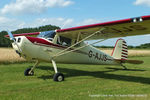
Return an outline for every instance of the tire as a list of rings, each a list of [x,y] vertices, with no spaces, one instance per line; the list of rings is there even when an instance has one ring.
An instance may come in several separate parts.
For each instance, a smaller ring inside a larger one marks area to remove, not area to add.
[[[54,81],[59,82],[64,81],[64,75],[61,73],[56,73],[55,75],[54,73],[53,79]]]
[[[34,71],[32,69],[31,73],[29,73],[31,69],[32,68],[28,68],[24,71],[24,75],[27,76],[33,76],[34,75]]]

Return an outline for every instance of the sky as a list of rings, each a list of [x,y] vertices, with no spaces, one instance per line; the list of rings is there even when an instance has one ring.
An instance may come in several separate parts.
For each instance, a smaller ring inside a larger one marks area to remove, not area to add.
[[[67,28],[77,26],[85,25],[104,22],[122,19],[128,18],[137,17],[145,15],[150,15],[150,0],[0,0],[0,31],[4,30],[8,30],[12,31],[21,28],[36,27],[50,24],[58,26],[62,28]],[[138,36],[122,38],[127,41],[128,45],[132,45],[136,46],[145,43],[150,43],[150,35],[147,35],[143,36]],[[110,39],[100,43],[97,45],[114,45],[117,38],[113,39]]]

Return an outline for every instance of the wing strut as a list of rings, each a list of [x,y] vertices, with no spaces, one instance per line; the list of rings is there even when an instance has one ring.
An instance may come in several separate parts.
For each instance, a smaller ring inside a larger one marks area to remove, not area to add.
[[[71,52],[76,51],[83,48],[88,46],[91,45],[101,42],[107,40],[105,39],[98,41],[91,44],[88,44],[78,48],[68,51],[67,50],[57,55],[55,55],[51,58],[53,58],[66,54]]]
[[[100,40],[96,42],[82,46],[78,48],[68,51],[68,50],[82,42],[88,39],[89,38],[90,38],[96,34],[98,33],[102,33],[102,31],[106,28],[101,28],[99,31],[95,32],[92,34],[83,39],[69,47],[59,52],[55,55],[51,58],[53,58],[66,54],[72,52],[83,48],[87,46],[95,44],[103,41],[107,39]],[[78,36],[78,38],[79,38],[79,37]]]

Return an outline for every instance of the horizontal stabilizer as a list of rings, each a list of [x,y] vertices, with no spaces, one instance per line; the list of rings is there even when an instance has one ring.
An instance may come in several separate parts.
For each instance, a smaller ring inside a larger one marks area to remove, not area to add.
[[[117,62],[124,63],[136,64],[140,64],[144,63],[144,61],[138,60],[125,60],[115,59]]]

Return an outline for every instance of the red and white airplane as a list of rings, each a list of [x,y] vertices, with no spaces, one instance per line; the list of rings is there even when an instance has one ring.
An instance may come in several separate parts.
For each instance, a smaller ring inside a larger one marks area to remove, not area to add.
[[[64,76],[63,74],[58,72],[56,64],[56,62],[59,63],[84,64],[88,64],[109,65],[120,65],[124,67],[126,70],[126,67],[122,65],[124,64],[122,63],[140,64],[144,61],[130,60],[127,59],[128,53],[127,46],[126,42],[122,39],[118,39],[114,48],[111,55],[109,55],[92,46],[89,44],[84,43],[84,41],[89,40],[97,40],[96,42],[91,44],[93,44],[98,43],[111,38],[117,38],[129,36],[139,35],[150,34],[150,15],[148,16],[143,16],[139,17],[120,20],[114,21],[95,24],[76,27],[71,28],[54,30],[50,31],[40,32],[29,33],[19,34],[13,34],[13,36],[11,32],[8,32],[9,35],[5,36],[10,38],[13,42],[12,45],[16,52],[17,53],[22,57],[28,60],[34,60],[36,61],[35,65],[31,68],[26,69],[24,73],[26,77],[27,76],[31,76],[34,75],[33,69],[37,66],[38,66],[39,63],[43,61],[48,62],[52,62],[52,64],[54,68],[55,73],[53,79],[55,81],[62,81],[64,80]]]

